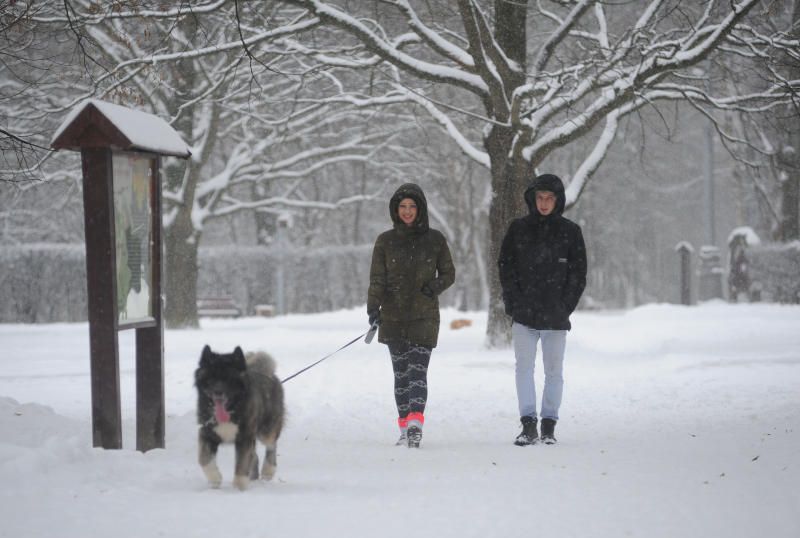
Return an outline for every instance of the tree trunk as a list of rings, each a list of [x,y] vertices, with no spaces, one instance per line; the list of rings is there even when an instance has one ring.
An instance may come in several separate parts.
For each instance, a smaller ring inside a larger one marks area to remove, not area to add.
[[[523,197],[531,167],[514,148],[522,148],[528,136],[513,126],[518,122],[513,118],[496,118],[511,123],[511,127],[494,125],[483,143],[490,157],[493,195],[489,214],[490,232],[488,247],[489,291],[489,304],[486,340],[487,347],[507,347],[511,340],[511,318],[505,314],[497,262],[503,238],[511,221],[527,213]],[[508,57],[520,65],[520,76],[506,82],[505,94],[510,97],[515,89],[525,83],[524,77],[527,45],[526,32],[527,0],[512,2],[497,0],[495,4],[495,34],[497,41]],[[503,109],[487,103],[487,111],[491,116],[494,110]]]
[[[783,168],[787,176],[783,181],[781,187],[782,200],[781,203],[781,240],[787,242],[800,239],[800,170],[797,166],[797,156],[794,156],[794,166]],[[799,141],[800,137],[795,135],[793,138]]]
[[[164,231],[165,256],[165,279],[164,316],[166,327],[173,328],[199,327],[196,302],[197,296],[198,253],[199,235],[194,228],[192,221],[192,213],[200,163],[198,161],[199,155],[193,155],[189,161],[173,162],[164,170],[165,188],[172,193],[181,193],[181,203],[175,206],[176,214]],[[186,59],[179,62],[172,73],[177,87],[190,89],[194,87],[197,74],[192,60]],[[191,145],[194,137],[195,107],[190,107],[181,114],[174,126]],[[196,21],[191,17],[183,19],[180,23],[187,35],[192,35],[196,30]],[[173,113],[179,109],[181,101],[180,95],[174,95],[169,105]],[[164,208],[164,213],[168,214],[168,208]]]
[[[487,347],[507,347],[511,340],[510,333],[511,319],[505,314],[497,262],[503,238],[511,221],[515,218],[525,215],[527,211],[523,196],[527,183],[530,166],[520,157],[509,157],[516,132],[513,128],[495,126],[485,141],[485,146],[489,154],[491,163],[493,198],[491,204],[489,218],[490,228],[488,264],[489,268],[489,285],[490,291],[486,343]]]
[[[198,250],[199,236],[194,229],[191,219],[191,205],[182,205],[179,210],[173,222],[165,231],[166,255],[166,292],[164,314],[167,327],[172,328],[198,327],[197,304]]]
[[[787,112],[788,121],[784,121],[786,139],[779,158],[781,167],[785,175],[781,188],[782,199],[781,208],[781,239],[786,242],[800,239],[800,128],[797,124],[796,109],[790,108]],[[798,25],[800,21],[800,1],[794,1],[792,17],[793,25],[791,35],[795,40],[800,36],[800,29]],[[789,65],[789,80],[796,80],[800,74],[800,66],[788,59],[786,65]]]

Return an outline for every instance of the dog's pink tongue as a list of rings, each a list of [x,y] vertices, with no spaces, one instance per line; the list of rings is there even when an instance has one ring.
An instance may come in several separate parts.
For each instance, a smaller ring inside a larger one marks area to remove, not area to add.
[[[219,401],[214,401],[215,407],[214,409],[216,420],[221,423],[230,421],[230,415],[226,409],[223,402]]]

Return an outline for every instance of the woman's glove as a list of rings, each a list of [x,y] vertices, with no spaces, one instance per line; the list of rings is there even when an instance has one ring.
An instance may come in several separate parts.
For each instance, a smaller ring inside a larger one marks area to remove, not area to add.
[[[433,290],[430,288],[428,284],[424,284],[420,290],[423,294],[432,299],[435,298],[435,294]]]
[[[372,310],[368,312],[368,317],[369,325],[372,326],[377,323],[378,324],[380,324],[380,311],[376,309],[377,310]]]

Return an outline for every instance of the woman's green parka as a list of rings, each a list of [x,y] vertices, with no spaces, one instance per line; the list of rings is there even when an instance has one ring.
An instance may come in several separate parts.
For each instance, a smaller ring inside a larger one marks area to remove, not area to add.
[[[371,265],[367,305],[368,314],[380,311],[379,342],[386,343],[405,341],[431,348],[436,347],[440,322],[438,296],[455,281],[455,270],[446,240],[441,232],[429,228],[427,204],[423,191],[415,184],[409,183],[401,186],[390,199],[390,214],[394,227],[378,236],[374,247]],[[398,216],[398,204],[405,198],[413,199],[417,206],[417,218],[411,226],[405,225]],[[430,296],[423,292],[430,290]]]

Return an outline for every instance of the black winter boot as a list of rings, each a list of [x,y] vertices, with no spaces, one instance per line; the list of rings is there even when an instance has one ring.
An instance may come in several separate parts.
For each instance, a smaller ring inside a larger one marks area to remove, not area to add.
[[[536,417],[525,416],[521,417],[522,431],[515,439],[514,444],[518,446],[523,446],[532,445],[536,443],[538,439],[537,426],[537,421]]]
[[[541,422],[541,439],[543,443],[548,444],[555,444],[557,441],[554,435],[554,431],[556,423],[556,420],[547,418],[543,418]]]

